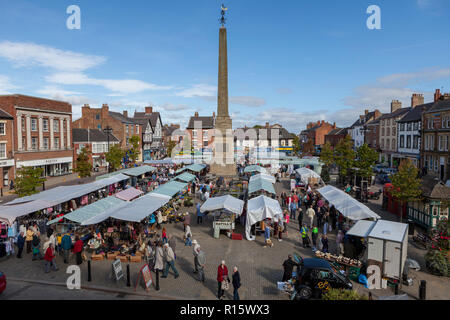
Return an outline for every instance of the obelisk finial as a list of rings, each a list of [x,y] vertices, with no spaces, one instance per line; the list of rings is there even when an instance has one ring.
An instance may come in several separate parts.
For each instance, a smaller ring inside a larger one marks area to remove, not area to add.
[[[219,20],[223,28],[226,22],[225,14],[228,9],[228,8],[223,5],[225,4],[222,4],[221,9],[221,18]]]

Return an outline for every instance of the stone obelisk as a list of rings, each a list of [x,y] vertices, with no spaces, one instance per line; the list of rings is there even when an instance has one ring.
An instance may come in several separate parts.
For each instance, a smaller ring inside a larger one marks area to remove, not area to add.
[[[214,151],[213,164],[212,162],[210,172],[217,176],[230,177],[236,175],[236,167],[234,157],[234,138],[232,132],[232,121],[228,112],[228,78],[227,55],[227,31],[224,25],[224,8],[226,11],[226,8],[222,7],[222,25],[219,31],[219,57],[218,80],[218,97],[217,116],[215,122]]]

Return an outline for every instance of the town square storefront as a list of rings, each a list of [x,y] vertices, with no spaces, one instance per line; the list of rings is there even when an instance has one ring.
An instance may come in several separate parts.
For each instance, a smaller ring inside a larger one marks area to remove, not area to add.
[[[17,161],[17,167],[18,169],[23,166],[39,167],[44,169],[43,176],[59,176],[68,174],[72,173],[72,165],[73,157],[63,157],[61,158],[41,159],[37,160],[23,161]]]
[[[9,186],[10,185],[10,181],[14,179],[14,159],[7,159],[5,160],[0,160],[0,169],[1,187]]]

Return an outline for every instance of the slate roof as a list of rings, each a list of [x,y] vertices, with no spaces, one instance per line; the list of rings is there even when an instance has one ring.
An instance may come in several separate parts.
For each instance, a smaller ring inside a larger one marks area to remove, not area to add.
[[[193,116],[192,118],[191,116],[188,124],[187,129],[194,129],[194,125],[195,121],[201,121],[201,128],[204,129],[213,129],[214,127],[214,118],[211,116],[201,116],[197,117]]]
[[[410,107],[406,107],[408,108],[400,108],[395,111],[392,113],[388,113],[384,114],[380,117],[377,119],[381,120],[393,118],[396,118],[400,116],[404,116],[407,113],[413,108]]]
[[[433,104],[434,103],[429,103],[425,104],[419,105],[411,109],[402,119],[397,122],[401,123],[410,122],[421,121],[422,115],[422,113],[428,110]]]
[[[134,124],[134,120],[130,118],[123,116],[124,115],[118,112],[109,111],[109,115],[117,120],[122,122],[123,123]]]
[[[422,177],[422,186],[423,196],[434,199],[450,199],[450,187],[446,186],[445,184],[438,180],[434,177],[429,175]]]
[[[10,114],[5,111],[1,109],[0,110],[0,119],[13,119],[13,118]]]
[[[83,129],[73,128],[72,131],[73,139],[72,137],[74,143],[81,142],[107,142],[108,140],[107,134],[99,130],[95,129]],[[112,142],[119,142],[119,141],[113,134],[109,134],[109,141]]]
[[[160,113],[158,112],[153,112],[149,114],[147,114],[144,112],[135,112],[134,115],[134,119],[149,119],[152,126],[154,128],[156,127],[158,120],[160,117]]]
[[[348,132],[348,128],[337,128],[335,129],[334,129],[327,134],[328,135],[339,135],[344,134],[345,136]]]
[[[269,140],[271,140],[272,130],[278,130],[278,138],[281,139],[294,139],[295,135],[291,133],[290,133],[284,128],[268,128],[262,127],[264,128],[260,128],[256,129],[257,135],[257,139],[259,140],[261,136],[265,137]],[[247,128],[247,130],[244,128],[239,128],[238,130],[243,130],[245,134],[248,129],[255,129],[253,128]],[[235,130],[234,135],[237,140],[238,137],[237,130]],[[247,135],[244,139],[248,140],[251,138]],[[259,131],[261,130],[267,130],[265,134],[264,131]]]
[[[433,103],[431,107],[426,111],[425,111],[426,113],[437,112],[446,110],[450,109],[450,99],[446,99],[448,100],[438,100],[438,101]]]
[[[360,119],[362,118],[358,118],[358,120],[350,127],[352,128],[356,126],[362,126],[368,123],[371,118],[375,117],[375,111],[371,111],[373,112],[369,112],[366,116],[365,114],[363,120]]]

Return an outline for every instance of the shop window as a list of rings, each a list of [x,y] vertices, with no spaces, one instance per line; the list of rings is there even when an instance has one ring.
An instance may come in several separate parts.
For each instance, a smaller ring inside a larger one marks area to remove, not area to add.
[[[6,143],[0,143],[0,159],[5,159],[7,157],[6,152]]]

